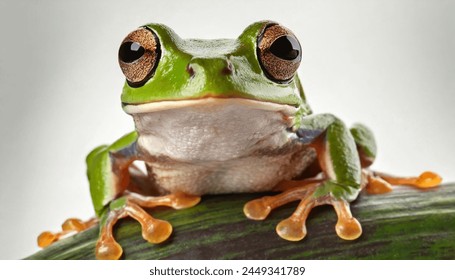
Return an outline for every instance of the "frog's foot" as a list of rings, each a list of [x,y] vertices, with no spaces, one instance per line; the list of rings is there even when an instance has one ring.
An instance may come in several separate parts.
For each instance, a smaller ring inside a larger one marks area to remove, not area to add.
[[[248,218],[256,220],[264,220],[272,210],[278,207],[293,201],[300,200],[298,207],[290,217],[282,221],[277,225],[276,230],[277,234],[284,239],[291,241],[298,241],[303,239],[307,235],[306,224],[307,218],[311,210],[316,206],[330,204],[334,207],[338,217],[338,221],[335,228],[339,237],[346,240],[353,240],[358,238],[362,232],[361,224],[352,216],[348,202],[342,199],[335,199],[331,194],[317,197],[314,196],[315,190],[319,187],[323,180],[312,179],[303,181],[285,181],[279,185],[279,189],[287,189],[283,192],[274,196],[267,196],[248,202],[244,207],[244,213]]]
[[[42,233],[38,236],[38,247],[44,248],[69,235],[75,233],[83,231],[93,226],[98,222],[98,218],[92,218],[86,221],[81,221],[83,220],[72,218],[68,218],[62,225],[62,231],[55,233],[47,231]]]
[[[388,192],[392,191],[392,185],[401,185],[410,186],[422,189],[437,187],[442,181],[442,178],[437,174],[433,172],[428,171],[424,172],[417,177],[398,177],[383,173],[367,170],[363,170],[363,174],[367,179],[366,191],[370,194],[379,194]]]
[[[113,235],[113,227],[119,219],[129,216],[138,221],[141,225],[143,238],[151,243],[158,244],[168,239],[172,232],[172,227],[170,223],[162,220],[156,219],[149,215],[142,207],[150,208],[160,206],[168,206],[177,209],[181,209],[191,207],[195,205],[200,201],[200,197],[187,195],[182,193],[177,193],[159,197],[147,197],[136,193],[126,192],[125,196],[111,202],[110,209],[101,223],[100,236],[96,245],[96,250],[95,254],[97,259],[119,259],[123,252],[122,248],[116,241]]]

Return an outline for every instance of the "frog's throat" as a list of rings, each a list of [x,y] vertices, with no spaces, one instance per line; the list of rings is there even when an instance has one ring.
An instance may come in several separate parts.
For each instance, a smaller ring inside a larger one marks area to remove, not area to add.
[[[234,105],[250,107],[252,109],[279,112],[288,117],[295,116],[298,110],[296,107],[289,105],[263,101],[241,98],[222,98],[208,97],[209,98],[173,101],[162,101],[139,104],[126,104],[123,108],[125,112],[132,115],[137,114],[154,112],[177,109],[183,108],[203,106],[207,105],[209,106]]]

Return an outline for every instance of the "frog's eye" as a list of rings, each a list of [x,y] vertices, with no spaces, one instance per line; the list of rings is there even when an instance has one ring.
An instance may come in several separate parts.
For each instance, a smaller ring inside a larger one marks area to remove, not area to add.
[[[146,83],[153,75],[160,59],[161,52],[159,40],[155,33],[149,29],[145,28],[140,28],[130,33],[123,41],[119,49],[118,58],[121,69],[125,76],[129,85],[133,87],[139,87]]]
[[[257,55],[261,66],[268,78],[276,82],[286,82],[293,78],[300,64],[301,58],[301,46],[294,34],[288,29],[277,24],[266,26],[262,33],[258,36],[257,49]]]

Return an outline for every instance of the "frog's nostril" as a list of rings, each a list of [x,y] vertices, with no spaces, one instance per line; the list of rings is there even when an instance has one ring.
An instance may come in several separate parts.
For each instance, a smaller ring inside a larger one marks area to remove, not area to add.
[[[190,65],[192,64],[188,64],[186,68],[186,70],[189,74],[191,78],[194,77],[195,73],[195,72],[192,66]]]
[[[233,67],[230,61],[227,61],[227,65],[222,69],[221,73],[224,75],[231,75],[233,72]]]
[[[198,58],[199,59],[192,59],[187,65],[185,70],[189,74],[190,78],[193,78],[197,75],[226,75],[232,75],[234,71],[233,65],[230,61],[226,60],[217,59],[211,58],[206,58],[202,59]]]

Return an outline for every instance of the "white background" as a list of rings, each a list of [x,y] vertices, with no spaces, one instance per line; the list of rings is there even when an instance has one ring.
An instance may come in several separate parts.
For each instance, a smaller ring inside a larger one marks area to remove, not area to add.
[[[405,175],[416,174],[427,169],[437,171],[448,181],[454,181],[455,93],[455,1],[390,0],[373,1],[137,1],[19,1],[1,0],[0,5],[0,157],[0,259],[22,258],[38,250],[35,239],[42,230],[56,230],[67,217],[89,218],[93,213],[85,171],[85,156],[95,146],[113,141],[133,128],[132,119],[121,110],[120,95],[124,80],[117,63],[117,53],[120,42],[130,31],[147,22],[159,22],[171,26],[182,38],[236,38],[249,23],[263,19],[273,19],[292,29],[303,45],[303,60],[299,73],[310,104],[316,113],[332,112],[350,124],[358,121],[367,124],[376,134],[380,152],[374,169]]]

